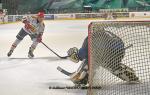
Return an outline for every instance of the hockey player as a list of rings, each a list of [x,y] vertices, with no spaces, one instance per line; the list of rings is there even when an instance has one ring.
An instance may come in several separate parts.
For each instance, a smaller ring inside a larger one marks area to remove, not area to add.
[[[45,26],[43,21],[44,19],[44,12],[40,12],[35,16],[28,16],[23,18],[22,21],[25,25],[19,32],[16,37],[16,39],[13,43],[11,47],[9,53],[8,51],[7,55],[9,58],[12,54],[14,50],[17,46],[23,39],[25,36],[29,35],[31,39],[33,42],[30,48],[29,47],[28,57],[30,58],[34,57],[34,56],[33,52],[38,44],[39,43],[42,41],[42,37],[44,30]]]
[[[99,34],[94,35],[95,40],[97,35],[99,38],[100,39],[95,47],[96,49],[100,51],[100,52],[95,51],[95,55],[97,52],[97,55],[96,55],[100,60],[101,61],[94,64],[96,65],[93,65],[93,70],[95,70],[100,66],[101,66],[109,71],[114,75],[125,81],[130,82],[138,82],[139,80],[137,76],[135,75],[135,71],[131,68],[121,63],[122,60],[125,54],[125,49],[123,41],[117,36],[109,31],[103,30],[99,32]],[[82,61],[82,63],[78,70],[71,75],[71,80],[76,84],[87,84],[88,82],[88,72],[89,68],[88,61],[88,36],[84,41],[83,45],[82,46],[79,50],[75,47],[68,50],[69,59],[76,63],[77,63],[80,61]],[[102,36],[98,36],[98,35],[102,35]]]

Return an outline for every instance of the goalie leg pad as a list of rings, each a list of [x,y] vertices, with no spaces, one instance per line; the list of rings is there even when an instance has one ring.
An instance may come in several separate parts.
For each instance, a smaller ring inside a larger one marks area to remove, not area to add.
[[[118,68],[118,69],[113,72],[113,74],[123,80],[128,82],[139,81],[139,79],[136,75],[134,70],[131,68],[123,64],[121,64]]]
[[[75,85],[87,85],[88,81],[88,74],[84,72],[84,76],[85,75],[83,79],[81,79],[79,78],[83,75],[79,76],[81,75],[76,73],[72,75],[71,80]]]
[[[72,78],[70,78],[72,81],[73,82],[76,84],[85,84],[86,85],[88,81],[88,66],[86,62],[86,60],[84,60],[80,66],[77,71],[70,76]]]

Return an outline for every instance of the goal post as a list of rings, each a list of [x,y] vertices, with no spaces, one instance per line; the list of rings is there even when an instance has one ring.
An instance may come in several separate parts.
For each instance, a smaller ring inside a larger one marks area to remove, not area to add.
[[[92,86],[100,86],[103,88],[99,90],[95,89],[88,89],[88,95],[148,95],[149,92],[150,94],[150,21],[100,21],[98,22],[93,22],[89,25],[88,32],[88,49],[89,57],[88,55],[89,65],[89,85]],[[122,69],[116,70],[121,67],[124,68],[124,67],[129,68],[129,71],[133,71],[135,75],[134,75],[133,79],[132,76],[127,73],[125,73],[130,78],[128,79],[127,77],[127,80],[137,79],[141,82],[139,83],[133,84],[129,84],[129,81],[126,81],[126,78],[124,80],[124,75],[123,78],[118,75],[127,71],[121,72],[123,71]],[[119,74],[115,74],[117,70]]]

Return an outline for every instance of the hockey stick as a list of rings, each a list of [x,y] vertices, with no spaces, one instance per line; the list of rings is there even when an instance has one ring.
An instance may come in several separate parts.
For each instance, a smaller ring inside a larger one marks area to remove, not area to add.
[[[103,87],[99,86],[91,86],[93,87],[89,86],[55,86],[53,87],[49,86],[49,89],[101,89]]]
[[[67,71],[59,66],[58,65],[57,70],[64,74],[68,76],[72,75],[74,73],[71,73]]]
[[[45,43],[41,42],[42,44],[52,52],[57,56],[62,59],[68,59],[66,58],[70,56],[63,56],[63,57],[59,55],[46,45]]]

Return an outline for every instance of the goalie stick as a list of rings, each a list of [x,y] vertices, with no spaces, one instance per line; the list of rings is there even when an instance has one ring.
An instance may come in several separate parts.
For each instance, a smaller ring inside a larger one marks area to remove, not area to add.
[[[71,73],[67,71],[59,66],[58,65],[57,70],[64,74],[68,76],[72,75],[74,73]]]
[[[63,56],[63,57],[59,55],[46,45],[45,43],[41,42],[42,44],[52,52],[57,56],[62,59],[68,59],[66,58],[70,56]]]
[[[59,66],[58,65],[57,70],[64,74],[68,76],[72,75],[72,74],[76,72],[73,72],[71,73],[64,69]],[[83,65],[82,63],[78,69],[82,69],[81,70],[86,66],[86,62],[83,63]],[[78,73],[80,72],[79,70]]]
[[[101,86],[91,86],[93,87],[89,86],[52,86],[54,87],[50,86],[49,85],[49,89],[82,89],[82,90],[86,89],[84,90],[89,89],[101,89]]]

